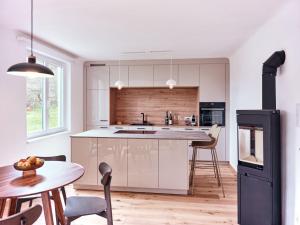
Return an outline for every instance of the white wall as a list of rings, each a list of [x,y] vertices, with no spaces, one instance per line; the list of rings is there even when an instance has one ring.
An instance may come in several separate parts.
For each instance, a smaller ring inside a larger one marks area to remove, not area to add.
[[[298,149],[300,146],[300,134],[299,127],[296,127],[296,103],[300,103],[300,1],[296,0],[291,0],[278,12],[269,20],[254,34],[234,53],[230,59],[231,72],[230,75],[230,89],[231,109],[230,128],[231,132],[230,141],[230,147],[231,153],[230,162],[235,168],[237,163],[236,128],[236,120],[235,111],[238,109],[261,109],[262,95],[261,86],[262,63],[275,51],[285,49],[287,58],[285,64],[280,70],[277,77],[277,108],[281,110],[282,124],[282,172],[283,224],[288,225],[296,224],[296,218],[299,213],[300,197],[299,199],[300,186],[299,179],[295,180],[300,174],[300,158]]]
[[[18,158],[27,156],[31,154],[42,155],[47,155],[64,154],[70,157],[70,142],[69,137],[71,133],[82,131],[83,107],[83,90],[82,86],[83,74],[83,62],[72,58],[62,53],[39,44],[35,43],[35,49],[41,52],[68,62],[70,73],[67,80],[68,90],[68,118],[70,131],[65,133],[27,143],[26,132],[26,113],[25,109],[26,91],[26,83],[25,78],[8,75],[6,73],[7,68],[13,64],[20,62],[25,61],[27,56],[26,47],[29,44],[25,41],[16,40],[16,33],[9,29],[0,27],[1,38],[0,41],[0,114],[0,154],[4,157],[0,157],[0,165],[7,165],[17,160]]]

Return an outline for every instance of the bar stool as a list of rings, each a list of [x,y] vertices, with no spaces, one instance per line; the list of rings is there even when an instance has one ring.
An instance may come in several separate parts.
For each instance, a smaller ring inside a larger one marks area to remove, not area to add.
[[[212,138],[212,142],[193,141],[192,143],[193,151],[191,167],[190,174],[190,178],[189,182],[192,195],[193,193],[194,186],[195,168],[202,168],[201,166],[197,166],[196,163],[198,149],[204,149],[209,150],[211,151],[212,161],[212,166],[214,170],[215,177],[217,178],[219,188],[221,186],[223,194],[223,197],[225,197],[225,194],[222,179],[219,163],[216,148],[217,142],[218,144],[218,138],[222,127],[218,127],[215,123],[211,128],[209,132],[209,136]]]

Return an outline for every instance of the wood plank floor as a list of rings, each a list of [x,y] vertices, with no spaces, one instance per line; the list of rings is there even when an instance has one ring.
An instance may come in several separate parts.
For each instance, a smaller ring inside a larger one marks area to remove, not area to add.
[[[232,168],[227,164],[221,166],[226,197],[223,198],[221,190],[217,185],[213,173],[213,169],[196,169],[196,184],[193,196],[184,196],[156,194],[131,193],[113,192],[112,197],[113,214],[114,220],[114,225],[216,225],[220,224],[233,225],[237,225],[237,198],[236,175]],[[74,221],[72,225],[103,225],[107,223],[103,218],[95,216],[87,216]],[[67,190],[69,196],[76,195],[103,196],[103,193],[98,191],[76,191],[70,187]],[[44,225],[44,219],[42,216],[36,224]]]

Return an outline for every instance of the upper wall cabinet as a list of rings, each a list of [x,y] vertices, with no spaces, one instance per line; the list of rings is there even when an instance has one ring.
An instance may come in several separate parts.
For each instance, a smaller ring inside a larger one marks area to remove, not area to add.
[[[119,81],[119,66],[110,66],[110,87],[115,87],[115,83],[118,79]],[[124,87],[128,87],[128,81],[129,73],[128,69],[129,70],[128,66],[120,66],[120,80],[124,83]]]
[[[195,64],[191,64],[189,65],[179,65],[179,75],[178,86],[182,86],[186,87],[190,86],[197,87],[199,86],[199,65]]]
[[[225,64],[201,64],[200,71],[200,81],[199,98],[200,102],[224,102],[226,99],[226,75]]]
[[[137,66],[129,66],[129,86],[132,87],[153,87],[153,66],[151,65],[139,65]]]
[[[91,66],[87,67],[87,89],[108,89],[109,87],[109,66]]]
[[[169,65],[154,65],[154,86],[157,87],[167,87],[166,82],[170,79],[171,75],[171,66]],[[172,68],[172,79],[174,79],[177,83],[178,81],[178,65],[173,65]]]

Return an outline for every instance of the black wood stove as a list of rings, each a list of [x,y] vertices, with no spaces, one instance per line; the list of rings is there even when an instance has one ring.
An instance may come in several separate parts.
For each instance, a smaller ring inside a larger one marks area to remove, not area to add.
[[[238,138],[238,223],[242,225],[281,225],[281,178],[280,135],[280,111],[276,109],[276,76],[277,68],[283,64],[285,60],[285,51],[280,51],[274,53],[263,65],[263,75],[262,80],[263,105],[262,110],[237,110]]]

